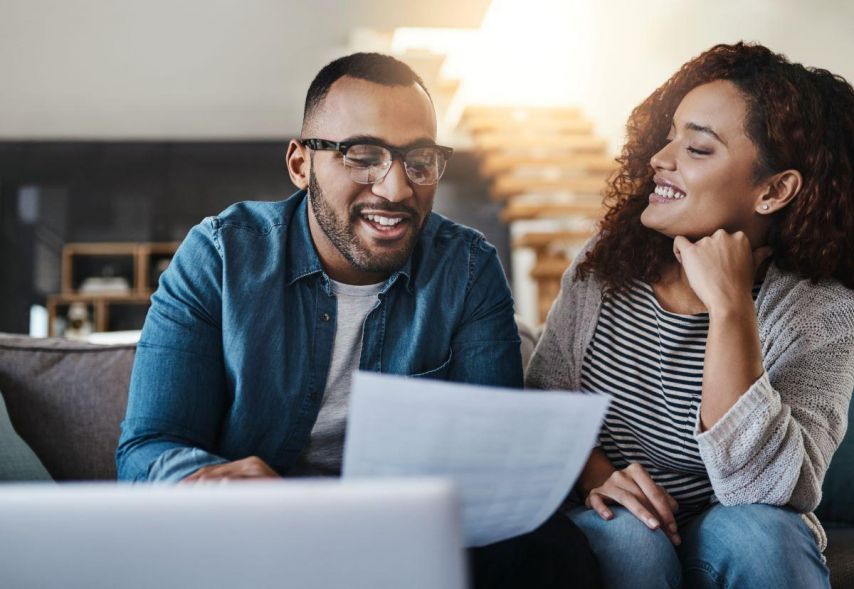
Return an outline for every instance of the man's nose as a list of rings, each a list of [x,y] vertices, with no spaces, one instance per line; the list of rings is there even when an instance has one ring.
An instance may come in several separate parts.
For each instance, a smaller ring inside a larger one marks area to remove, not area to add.
[[[373,184],[372,191],[373,193],[390,201],[397,202],[404,201],[412,197],[414,192],[407,176],[403,162],[395,158],[392,162],[391,166],[387,173],[383,179]]]

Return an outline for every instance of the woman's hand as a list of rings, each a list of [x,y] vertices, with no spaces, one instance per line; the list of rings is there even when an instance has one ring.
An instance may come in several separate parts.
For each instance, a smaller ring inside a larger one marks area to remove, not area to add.
[[[711,313],[741,307],[748,303],[752,306],[751,291],[756,271],[761,264],[772,253],[768,246],[752,250],[747,236],[742,232],[728,233],[721,228],[712,235],[701,239],[694,243],[682,236],[677,236],[674,240],[674,254],[682,266],[691,288]]]
[[[589,492],[585,501],[586,506],[594,510],[604,519],[611,519],[613,515],[607,504],[617,503],[625,507],[635,516],[646,524],[650,529],[654,530],[660,527],[676,546],[681,543],[674,514],[678,509],[678,502],[660,486],[656,484],[644,468],[639,463],[633,463],[624,469],[614,471],[602,485],[593,489]]]

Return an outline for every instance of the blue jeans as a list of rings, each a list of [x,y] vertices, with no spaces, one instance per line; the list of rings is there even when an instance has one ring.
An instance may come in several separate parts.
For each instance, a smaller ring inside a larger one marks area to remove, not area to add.
[[[606,522],[594,511],[581,506],[573,510],[568,515],[585,534],[597,558],[604,588],[739,588],[743,587],[812,588],[829,587],[829,574],[812,534],[800,515],[788,509],[760,504],[727,507],[717,504],[680,527],[681,545],[676,548],[661,530],[652,531],[626,509],[616,505],[612,507],[614,517]]]

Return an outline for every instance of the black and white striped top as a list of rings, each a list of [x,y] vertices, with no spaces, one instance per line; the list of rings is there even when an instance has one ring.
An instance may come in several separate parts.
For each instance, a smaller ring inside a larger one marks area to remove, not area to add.
[[[681,315],[665,311],[657,301],[649,285],[638,281],[632,291],[612,295],[603,299],[594,334],[583,359],[581,375],[582,391],[610,393],[613,397],[600,434],[599,444],[615,467],[621,469],[634,462],[640,463],[658,484],[665,488],[679,503],[680,508],[676,515],[679,523],[700,512],[713,501],[714,492],[710,483],[693,434],[701,397],[704,356],[709,324],[709,314]],[[755,299],[761,285],[757,284],[752,292]]]

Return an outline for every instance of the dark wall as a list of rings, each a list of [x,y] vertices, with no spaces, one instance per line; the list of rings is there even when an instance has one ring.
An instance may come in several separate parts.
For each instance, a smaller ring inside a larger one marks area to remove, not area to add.
[[[44,304],[47,295],[59,290],[61,248],[66,242],[112,241],[178,241],[205,216],[216,214],[232,203],[243,200],[280,200],[295,191],[283,166],[287,139],[279,141],[227,142],[0,142],[0,331],[24,333],[28,331],[30,304]],[[477,174],[477,162],[471,154],[457,153],[451,161],[437,193],[434,210],[483,231],[498,248],[507,269],[509,251],[507,229],[496,220],[500,207],[487,197],[487,185]]]

